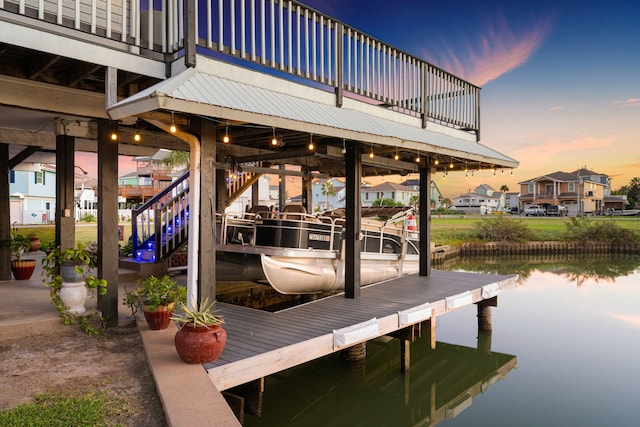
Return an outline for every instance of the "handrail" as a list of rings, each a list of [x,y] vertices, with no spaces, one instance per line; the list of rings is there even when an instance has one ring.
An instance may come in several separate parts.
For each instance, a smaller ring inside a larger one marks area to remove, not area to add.
[[[141,249],[154,252],[154,260],[160,260],[167,256],[186,241],[188,229],[189,187],[189,172],[186,173],[140,207],[132,209],[132,243],[134,255]],[[153,241],[149,240],[153,237]]]
[[[336,106],[341,106],[344,93],[369,99],[374,104],[422,119],[422,128],[430,121],[475,134],[479,140],[480,124],[480,88],[436,66],[296,1],[290,0],[194,0],[195,13],[185,20],[185,0],[168,0],[150,3],[138,0],[103,0],[87,11],[82,2],[68,0],[29,2],[0,0],[0,8],[33,19],[47,21],[54,19],[55,24],[140,48],[140,55],[158,58],[158,52],[172,60],[184,54],[187,29],[192,29],[196,37],[188,43],[197,45],[200,53],[273,74],[286,77],[307,85],[336,91]]]

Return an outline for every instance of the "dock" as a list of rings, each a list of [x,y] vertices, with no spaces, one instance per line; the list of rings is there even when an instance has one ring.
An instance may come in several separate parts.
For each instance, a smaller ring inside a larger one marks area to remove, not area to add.
[[[218,391],[223,391],[327,355],[354,345],[402,330],[414,324],[420,323],[458,308],[494,298],[503,291],[517,286],[516,276],[505,276],[433,270],[430,276],[409,275],[362,288],[360,298],[348,299],[339,294],[273,313],[229,304],[218,303],[218,308],[225,321],[224,329],[227,333],[227,344],[219,360],[204,366]]]

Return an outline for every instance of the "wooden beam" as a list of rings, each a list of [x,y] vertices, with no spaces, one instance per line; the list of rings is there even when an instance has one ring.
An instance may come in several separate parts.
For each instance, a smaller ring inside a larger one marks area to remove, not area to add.
[[[345,227],[345,264],[350,267],[345,269],[345,298],[355,299],[360,297],[361,264],[361,244],[360,240],[361,224],[361,181],[362,173],[361,148],[359,143],[355,141],[348,141],[346,144],[346,204],[345,208],[346,212]]]
[[[199,128],[201,150],[200,165],[200,179],[201,185],[200,210],[199,214],[200,220],[199,241],[200,245],[199,250],[200,255],[198,273],[198,294],[200,302],[206,299],[213,302],[216,297],[216,278],[215,274],[216,262],[216,193],[210,189],[216,189],[216,132],[214,124],[208,120],[195,119]]]
[[[9,160],[8,164],[9,166],[9,170],[13,169],[33,154],[41,150],[36,146],[29,146],[24,149],[19,153],[15,156]]]
[[[0,280],[11,280],[11,271],[10,267],[11,253],[8,242],[10,238],[11,227],[9,214],[10,210],[9,191],[9,148],[8,144],[0,143],[0,172],[0,211],[6,214],[0,215]]]
[[[64,135],[58,135],[56,138],[56,188],[55,243],[60,246],[62,250],[75,246],[75,222],[74,177],[74,166],[75,138]]]
[[[431,271],[431,244],[430,239],[431,235],[430,231],[431,219],[430,199],[431,195],[431,174],[428,157],[426,157],[424,163],[420,165],[419,194],[419,233],[420,237],[419,246],[419,276],[429,276]]]
[[[98,295],[98,309],[106,320],[107,326],[112,327],[118,324],[119,289],[118,282],[118,266],[119,262],[118,249],[118,233],[113,231],[118,229],[118,144],[112,142],[109,137],[111,128],[107,120],[98,120],[98,127],[98,201],[98,246],[100,250],[98,254],[98,277],[107,280],[107,295]]]

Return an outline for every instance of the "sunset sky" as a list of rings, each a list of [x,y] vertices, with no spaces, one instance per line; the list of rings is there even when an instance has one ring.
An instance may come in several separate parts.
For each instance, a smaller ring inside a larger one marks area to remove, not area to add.
[[[615,190],[640,174],[640,2],[632,0],[593,1],[545,0],[460,0],[450,3],[427,0],[307,0],[307,4],[392,45],[441,67],[481,87],[481,143],[518,160],[521,166],[512,175],[499,173],[494,177],[488,170],[465,180],[464,173],[449,174],[444,181],[441,174],[435,174],[434,178],[445,197],[453,198],[485,182],[498,190],[504,183],[517,192],[519,182],[558,170],[570,172],[583,166],[612,177],[612,186]]]
[[[518,191],[518,182],[556,171],[570,172],[583,166],[612,177],[612,188],[617,189],[640,175],[640,25],[640,2],[633,0],[590,1],[548,0],[460,0],[450,3],[427,0],[309,0],[305,3],[362,31],[443,68],[481,87],[481,143],[518,160],[521,166],[511,175],[485,171],[465,180],[464,173],[450,173],[444,181],[441,173],[433,176],[445,197],[453,198],[481,184],[489,184],[498,190],[504,183],[513,191]],[[121,173],[134,164],[129,161],[122,164]]]

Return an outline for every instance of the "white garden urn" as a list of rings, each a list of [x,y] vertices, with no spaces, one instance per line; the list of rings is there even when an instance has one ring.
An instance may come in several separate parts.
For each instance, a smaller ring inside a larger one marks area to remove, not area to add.
[[[80,282],[62,282],[62,284],[59,295],[62,302],[69,312],[75,314],[80,314],[86,312],[85,305],[88,293],[84,280]]]

